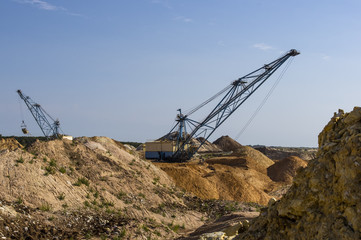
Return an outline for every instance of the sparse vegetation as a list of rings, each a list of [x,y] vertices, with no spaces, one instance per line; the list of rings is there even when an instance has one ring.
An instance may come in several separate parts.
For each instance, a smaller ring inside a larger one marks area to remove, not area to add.
[[[149,232],[149,228],[145,225],[144,224],[140,227],[146,232]]]
[[[102,203],[103,206],[107,208],[109,207],[113,207],[114,206],[114,202],[108,200],[104,200]]]
[[[56,197],[60,200],[64,200],[65,198],[65,193],[61,192],[63,193],[61,193]]]
[[[90,207],[90,203],[88,201],[84,201],[84,206],[86,207]]]
[[[55,174],[55,168],[51,166],[47,166],[45,167],[45,171],[46,171],[44,175],[46,175],[46,176],[50,174],[53,174],[51,175]]]
[[[57,160],[51,159],[49,163],[49,167],[50,166],[55,168],[57,165],[56,161]]]
[[[24,163],[24,160],[22,156],[15,161],[18,163]]]
[[[184,226],[184,224],[180,225],[178,224],[174,224],[173,222],[171,223],[170,223],[167,225],[172,231],[177,233],[181,227],[181,229],[182,229],[186,228]]]
[[[100,197],[99,196],[99,192],[97,191],[92,195],[96,198]]]
[[[83,177],[79,178],[78,178],[77,182],[72,185],[77,186],[81,186],[83,184],[87,186],[89,186],[89,180],[87,178]]]
[[[23,204],[23,199],[20,197],[18,197],[16,201],[17,204]]]
[[[39,210],[43,211],[47,211],[46,212],[51,210],[52,208],[50,204],[46,202],[44,202],[39,208]]]
[[[61,172],[63,174],[67,173],[66,172],[65,166],[64,168],[63,166],[59,168],[59,172]]]
[[[160,178],[158,176],[153,178],[153,182],[151,182],[155,185],[159,182]]]
[[[125,196],[126,197],[127,194],[125,192],[121,191],[116,195],[118,199],[122,200]]]

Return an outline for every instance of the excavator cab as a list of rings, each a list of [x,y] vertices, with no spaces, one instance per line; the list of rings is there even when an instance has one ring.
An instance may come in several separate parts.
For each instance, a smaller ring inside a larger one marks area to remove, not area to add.
[[[22,121],[21,128],[23,133],[25,134],[29,134],[29,132],[26,127],[26,125],[24,121]]]

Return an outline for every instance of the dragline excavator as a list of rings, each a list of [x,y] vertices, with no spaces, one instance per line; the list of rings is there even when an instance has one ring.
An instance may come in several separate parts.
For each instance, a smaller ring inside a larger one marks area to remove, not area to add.
[[[60,124],[59,120],[52,118],[40,105],[40,104],[34,102],[30,97],[23,94],[21,90],[17,90],[17,92],[20,97],[25,103],[35,120],[39,126],[45,137],[49,139],[56,138],[61,138],[63,135],[60,134]],[[21,127],[24,134],[28,134],[29,133],[23,119]],[[67,136],[65,137],[69,139],[73,137]]]
[[[153,159],[175,161],[188,161],[200,148],[220,125],[233,113],[283,64],[290,58],[300,54],[297,50],[292,49],[281,57],[238,79],[234,81],[228,86],[198,106],[186,113],[182,113],[181,109],[177,109],[178,112],[175,125],[166,136],[156,141],[148,142],[145,145],[145,157],[149,159]],[[219,97],[221,99],[204,119],[199,121],[190,118],[191,115],[214,100]],[[188,128],[190,131],[186,132]]]

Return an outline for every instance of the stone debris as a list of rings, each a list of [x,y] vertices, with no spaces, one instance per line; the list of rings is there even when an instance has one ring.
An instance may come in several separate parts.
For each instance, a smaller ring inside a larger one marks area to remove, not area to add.
[[[229,238],[226,238],[226,236],[224,232],[215,232],[213,233],[206,233],[201,235],[199,239],[200,240],[224,240]]]

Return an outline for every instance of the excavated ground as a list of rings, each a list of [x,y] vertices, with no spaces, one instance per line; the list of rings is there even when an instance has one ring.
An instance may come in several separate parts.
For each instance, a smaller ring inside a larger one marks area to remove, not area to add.
[[[173,238],[178,236],[181,232],[201,226],[208,217],[207,213],[192,208],[184,193],[178,190],[171,179],[161,170],[149,162],[140,159],[134,151],[108,138],[102,137],[87,138],[83,137],[74,141],[56,140],[45,142],[37,141],[25,150],[20,144],[16,145],[16,140],[7,138],[9,148],[3,147],[0,153],[0,190],[1,194],[0,219],[0,237],[12,238],[45,239],[53,233],[61,239],[92,237],[96,238],[105,237],[110,238],[124,235],[127,239],[160,238]]]
[[[202,199],[179,189],[171,178],[162,170],[150,162],[140,158],[134,148],[126,146],[106,137],[83,137],[70,141],[66,140],[36,141],[25,148],[14,139],[10,138],[1,139],[0,158],[0,238],[7,239],[173,239],[190,233],[201,226],[222,216],[236,211],[247,212],[258,215],[259,206],[254,204],[245,204],[228,200],[218,200]],[[234,186],[238,185],[237,179],[226,180]]]
[[[213,199],[230,200],[244,202],[253,202],[265,206],[271,197],[281,198],[280,189],[283,193],[287,183],[281,182],[274,182],[267,174],[267,168],[275,163],[260,152],[248,146],[241,146],[231,155],[216,157],[210,157],[203,161],[198,159],[184,163],[174,163],[154,162],[155,165],[167,173],[174,181],[177,186],[188,192],[190,192],[203,199]],[[282,171],[288,170],[286,165]],[[292,177],[290,172],[289,176]]]

